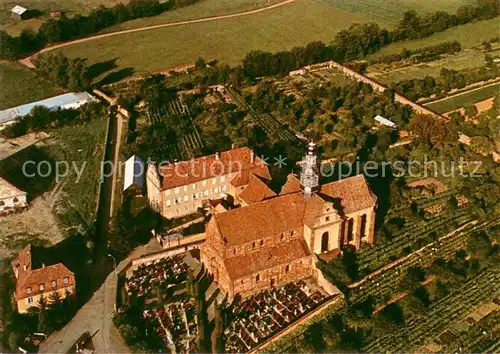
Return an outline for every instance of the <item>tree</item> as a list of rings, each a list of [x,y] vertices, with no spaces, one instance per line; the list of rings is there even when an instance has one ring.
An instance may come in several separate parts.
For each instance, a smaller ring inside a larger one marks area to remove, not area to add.
[[[20,334],[16,331],[13,331],[9,333],[8,341],[10,348],[14,354],[18,352],[18,348],[21,340],[21,338]]]
[[[323,337],[323,326],[321,322],[316,322],[307,328],[304,333],[304,342],[308,348],[309,348],[314,352],[321,352],[325,351],[326,347],[326,343]]]
[[[470,143],[470,149],[476,153],[483,155],[487,155],[491,153],[492,149],[492,144],[488,138],[483,136],[475,136],[471,138]]]
[[[424,146],[431,150],[438,150],[443,148],[447,145],[457,144],[458,134],[454,128],[449,122],[445,122],[435,117],[429,115],[417,114],[410,120],[409,128],[415,137],[415,141],[422,146]]]
[[[198,69],[202,70],[206,68],[207,65],[204,59],[200,57],[198,57],[198,58],[195,62],[195,68]]]
[[[215,323],[214,331],[212,337],[213,338],[212,343],[212,353],[225,353],[225,342],[224,329],[225,329],[223,308],[222,304],[214,303],[215,309],[214,319]]]

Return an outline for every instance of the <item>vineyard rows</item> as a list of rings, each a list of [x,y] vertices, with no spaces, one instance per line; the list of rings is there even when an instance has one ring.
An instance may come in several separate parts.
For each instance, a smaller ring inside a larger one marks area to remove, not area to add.
[[[404,203],[390,209],[387,215],[387,218],[397,217],[399,212],[406,209],[410,208],[412,203],[416,203],[420,208],[424,208],[433,204],[437,204],[445,202],[452,196],[458,196],[459,194],[455,189],[449,189],[436,195],[432,197],[423,196],[418,198],[413,199],[411,203]]]
[[[149,120],[152,125],[163,122],[168,122],[168,118],[174,116],[180,116],[190,120],[193,128],[191,132],[187,132],[181,137],[179,137],[177,144],[172,144],[168,146],[168,154],[167,159],[170,161],[183,161],[195,157],[196,153],[200,151],[203,145],[201,137],[197,129],[192,120],[188,106],[183,102],[181,98],[177,98],[176,100],[170,101],[167,105],[157,109],[148,109],[147,113],[148,113]]]
[[[268,114],[264,113],[258,113],[244,101],[244,100],[233,88],[228,88],[228,93],[233,101],[240,107],[246,110],[250,113],[252,117],[267,133],[271,135],[275,135],[281,139],[286,140],[295,140],[296,138],[294,134],[274,118]]]
[[[470,327],[465,331],[458,333],[454,330],[451,331],[455,334],[455,336],[450,343],[444,343],[444,351],[452,353],[458,352],[460,351],[468,353],[498,353],[498,349],[500,349],[500,341],[498,341],[498,337],[500,330],[500,315],[497,310],[495,310]]]
[[[363,348],[362,352],[406,352],[417,345],[421,345],[424,340],[430,336],[438,333],[451,321],[465,316],[471,312],[473,308],[488,300],[491,300],[500,289],[500,269],[498,266],[490,269],[485,269],[478,274],[467,281],[464,284],[459,290],[452,293],[431,306],[425,314],[413,316],[405,325],[396,331],[378,337]]]
[[[453,232],[409,255],[402,258],[386,268],[370,275],[363,280],[349,286],[349,300],[355,303],[366,300],[370,296],[379,301],[388,301],[398,290],[400,281],[403,279],[407,271],[410,267],[419,266],[423,268],[429,267],[436,259],[441,258],[448,260],[454,257],[457,251],[466,247],[468,237],[471,233],[491,227],[499,223],[499,221],[490,221],[482,222],[472,221]]]
[[[366,269],[373,270],[387,264],[392,256],[400,256],[403,248],[411,245],[423,239],[433,232],[448,227],[451,223],[458,227],[470,221],[471,217],[468,208],[462,208],[455,211],[455,213],[446,216],[436,215],[427,220],[420,221],[414,220],[407,223],[402,230],[394,234],[390,242],[382,244],[376,244],[369,248],[365,248],[358,252],[358,266],[360,270]]]

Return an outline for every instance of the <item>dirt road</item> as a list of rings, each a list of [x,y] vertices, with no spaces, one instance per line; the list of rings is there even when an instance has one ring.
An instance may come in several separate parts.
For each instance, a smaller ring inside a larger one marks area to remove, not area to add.
[[[71,45],[108,37],[119,35],[157,29],[161,28],[178,26],[204,22],[214,21],[232,18],[246,16],[269,10],[294,2],[296,0],[284,0],[278,3],[257,9],[238,13],[203,18],[191,20],[174,22],[131,29],[107,33],[84,38],[58,44],[44,48],[38,52],[26,58],[19,60],[20,63],[30,68],[36,68],[32,60],[40,54]]]

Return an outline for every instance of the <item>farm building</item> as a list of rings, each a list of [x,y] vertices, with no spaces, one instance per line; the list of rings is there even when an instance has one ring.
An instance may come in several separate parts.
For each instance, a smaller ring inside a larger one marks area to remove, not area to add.
[[[25,8],[18,5],[15,5],[11,10],[11,17],[16,20],[19,21],[21,21],[26,18],[28,10]]]
[[[388,127],[393,129],[397,128],[397,125],[393,122],[379,115],[377,115],[374,119],[377,123]]]
[[[27,193],[20,190],[5,180],[0,177],[0,215],[6,214],[17,210],[26,208],[27,204]]]
[[[68,93],[38,101],[7,109],[0,111],[0,126],[2,125],[14,123],[16,118],[28,115],[35,106],[44,106],[50,110],[65,109],[75,109],[87,103],[95,100],[95,98],[86,92],[80,92],[78,93]]]
[[[144,188],[144,178],[145,166],[144,162],[140,158],[134,155],[127,160],[125,164],[124,188],[123,190],[129,194],[136,195],[141,195]]]

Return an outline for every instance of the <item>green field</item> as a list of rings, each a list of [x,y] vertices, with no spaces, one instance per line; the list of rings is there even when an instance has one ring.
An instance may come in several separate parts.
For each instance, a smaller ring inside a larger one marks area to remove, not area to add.
[[[160,15],[154,17],[138,19],[107,28],[102,32],[107,32],[125,29],[135,28],[166,23],[189,20],[229,14],[242,12],[256,9],[281,2],[283,0],[199,0],[198,2],[189,6],[178,9],[174,11],[167,11]]]
[[[315,0],[333,4],[340,9],[364,15],[375,21],[385,22],[389,25],[397,24],[405,11],[414,10],[420,13],[425,13],[439,11],[445,11],[453,14],[460,6],[470,4],[474,5],[478,2],[474,0],[441,0],[437,1],[429,0]]]
[[[316,40],[330,42],[338,31],[355,22],[362,23],[369,20],[365,17],[343,11],[323,2],[311,2],[307,0],[299,0],[278,8],[247,16],[210,22],[158,29],[100,39],[94,41],[70,46],[57,50],[68,56],[86,58],[92,63],[101,62],[116,58],[119,68],[134,68],[137,74],[165,70],[175,66],[193,62],[200,56],[209,60],[216,59],[232,65],[237,64],[250,50],[265,50],[276,51],[290,48]]]
[[[51,11],[63,11],[70,16],[76,14],[86,14],[90,9],[95,8],[101,5],[107,6],[111,6],[123,1],[120,0],[2,0],[0,3],[0,29],[6,29],[11,35],[16,35],[20,33],[23,28],[30,28],[37,30],[43,21],[46,21],[49,17],[48,13]],[[31,10],[36,10],[42,12],[41,17],[18,22],[10,18],[10,11],[15,5],[19,5]]]
[[[452,97],[448,99],[434,103],[426,104],[427,107],[439,113],[444,113],[459,109],[472,104],[482,101],[486,99],[500,94],[500,83],[487,87]]]
[[[97,117],[92,122],[76,126],[69,126],[47,131],[55,138],[52,143],[40,148],[55,161],[62,161],[75,162],[80,169],[83,162],[87,162],[79,180],[77,182],[77,174],[73,171],[61,180],[63,197],[61,197],[57,215],[61,225],[72,226],[81,222],[88,224],[93,220],[97,202],[97,193],[100,186],[99,176],[105,143],[105,138],[107,123],[106,117]],[[86,193],[81,193],[83,188]]]
[[[31,102],[63,93],[48,81],[35,75],[34,71],[28,69],[20,64],[13,62],[2,61],[0,64],[0,109],[4,109]]]
[[[448,56],[440,60],[414,65],[408,67],[397,69],[383,70],[388,65],[382,64],[371,65],[368,70],[368,75],[385,84],[415,78],[422,78],[428,75],[437,77],[443,67],[458,70],[481,67],[484,66],[484,54],[481,50],[472,48],[481,44],[483,41],[488,40],[495,36],[494,28],[498,28],[498,19],[481,21],[455,27],[423,39],[399,42],[391,44],[368,58],[379,58],[385,55],[399,53],[405,48],[410,50],[414,50],[419,48],[436,45],[444,42],[456,40],[462,44],[462,51],[452,56]]]

